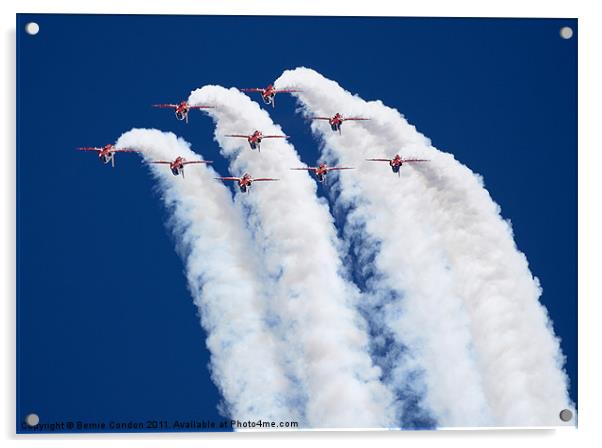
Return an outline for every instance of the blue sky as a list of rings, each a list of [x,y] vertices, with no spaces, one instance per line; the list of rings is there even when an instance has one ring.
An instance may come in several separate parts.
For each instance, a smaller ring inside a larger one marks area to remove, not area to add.
[[[150,108],[150,104],[185,100],[192,89],[207,84],[257,88],[275,80],[284,69],[309,66],[366,99],[378,99],[399,110],[441,150],[447,151],[481,175],[504,217],[512,221],[516,241],[545,290],[541,299],[548,309],[567,361],[573,401],[577,395],[577,133],[577,39],[560,39],[560,26],[577,26],[576,20],[546,19],[444,19],[144,16],[19,15],[17,19],[18,55],[18,364],[17,419],[36,411],[43,420],[151,420],[196,419],[221,420],[217,410],[220,398],[207,369],[208,355],[197,313],[186,287],[183,266],[164,223],[167,217],[151,179],[135,154],[118,157],[116,170],[101,165],[95,156],[73,150],[77,147],[110,144],[131,127],[152,127],[182,135],[224,175],[227,167],[212,139],[212,120],[198,112],[192,112],[189,125],[177,121],[170,111]],[[308,126],[295,112],[294,99],[282,94],[271,116],[281,125],[305,161],[312,164],[319,155]],[[38,36],[26,36],[23,25],[33,19],[41,25]]]

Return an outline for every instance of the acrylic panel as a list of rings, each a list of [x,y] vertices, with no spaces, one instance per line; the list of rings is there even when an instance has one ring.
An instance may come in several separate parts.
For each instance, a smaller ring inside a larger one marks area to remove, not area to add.
[[[238,431],[242,430],[512,428],[577,425],[577,19],[75,15],[18,14],[17,21],[17,433]]]

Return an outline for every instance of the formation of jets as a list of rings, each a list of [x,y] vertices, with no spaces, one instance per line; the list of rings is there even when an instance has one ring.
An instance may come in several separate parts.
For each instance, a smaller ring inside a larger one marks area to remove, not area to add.
[[[141,152],[140,150],[131,148],[117,148],[112,144],[108,144],[102,147],[81,147],[76,149],[83,151],[93,151],[97,153],[101,162],[115,166],[115,157],[116,153]],[[186,101],[182,101],[176,104],[154,104],[153,107],[160,108],[169,108],[174,110],[177,120],[188,122],[189,112],[194,109],[209,109],[215,107],[208,105],[191,105]],[[224,137],[247,139],[251,150],[261,150],[262,139],[287,139],[288,135],[265,135],[258,129],[249,134],[228,134]],[[181,156],[172,161],[162,160],[154,160],[149,163],[167,165],[174,176],[181,175],[184,179],[184,166],[191,164],[210,164],[214,162],[205,160],[188,160]],[[275,106],[275,97],[277,93],[294,92],[301,92],[301,90],[291,89],[277,89],[270,83],[266,88],[243,88],[239,90],[246,92],[260,92],[264,104]],[[351,167],[331,167],[324,163],[321,163],[317,166],[296,167],[290,169],[312,172],[320,183],[324,182],[326,176],[330,171],[347,170],[355,169]],[[235,181],[242,193],[248,192],[253,182],[274,181],[280,180],[273,178],[253,178],[248,172],[241,177],[217,177],[216,179],[226,181]],[[365,121],[371,119],[363,117],[346,117],[337,112],[333,116],[327,117],[316,116],[310,119],[315,120],[323,120],[328,122],[332,130],[341,134],[341,127],[344,121]],[[370,158],[366,161],[387,162],[394,173],[400,174],[400,169],[404,164],[429,161],[425,159],[404,158],[398,154],[391,159],[385,158]]]

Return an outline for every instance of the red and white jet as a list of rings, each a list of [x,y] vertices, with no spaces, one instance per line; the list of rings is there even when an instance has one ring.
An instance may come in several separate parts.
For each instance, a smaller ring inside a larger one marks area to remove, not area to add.
[[[398,154],[392,159],[380,158],[376,158],[366,159],[367,161],[371,161],[388,162],[391,167],[393,172],[398,174],[400,177],[400,169],[403,164],[407,163],[422,162],[426,162],[430,160],[422,159],[404,159]]]
[[[113,168],[115,165],[115,153],[134,152],[141,152],[133,149],[121,148],[115,148],[115,146],[111,144],[108,144],[103,147],[81,147],[76,149],[86,151],[96,151],[100,160],[105,164],[111,163]]]
[[[246,173],[240,178],[238,177],[221,177],[215,178],[221,180],[226,180],[237,181],[239,188],[242,193],[248,192],[249,188],[250,188],[252,183],[258,181],[277,181],[280,179],[268,178],[252,178],[250,174]]]
[[[158,164],[165,164],[169,165],[169,167],[173,175],[176,176],[181,174],[184,179],[184,166],[190,164],[208,164],[213,163],[212,161],[200,160],[191,161],[187,161],[184,157],[178,156],[175,160],[171,161],[152,161],[149,163]]]
[[[188,114],[191,109],[204,109],[213,108],[213,106],[192,106],[187,103],[187,101],[183,101],[178,104],[154,104],[153,107],[160,108],[170,108],[175,109],[175,114],[177,119],[181,121],[184,120],[188,123]]]
[[[296,92],[301,92],[301,90],[291,89],[276,89],[271,83],[265,88],[243,88],[239,90],[246,92],[259,92],[261,95],[263,100],[266,105],[272,105],[272,107],[275,107],[275,96],[277,93]]]
[[[321,163],[316,167],[292,168],[290,170],[302,170],[313,171],[319,182],[324,182],[326,174],[331,171],[340,170],[344,170],[355,169],[350,167],[328,167],[325,163]]]
[[[235,134],[230,134],[225,136],[227,137],[246,138],[252,150],[257,149],[260,151],[260,147],[262,139],[267,138],[283,138],[285,139],[289,137],[285,135],[263,135],[261,131],[255,130],[251,135]]]
[[[363,121],[370,120],[369,118],[355,117],[343,117],[340,113],[336,113],[333,117],[313,117],[312,120],[327,120],[329,123],[333,131],[341,133],[341,126],[344,121]]]

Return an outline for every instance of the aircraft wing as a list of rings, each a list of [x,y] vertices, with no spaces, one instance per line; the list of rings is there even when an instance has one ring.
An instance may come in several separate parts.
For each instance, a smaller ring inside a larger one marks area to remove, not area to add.
[[[375,161],[388,162],[392,161],[390,159],[380,158],[370,158],[365,160],[370,161]]]
[[[289,137],[286,135],[263,135],[262,138],[282,138],[286,139]]]
[[[152,161],[148,163],[157,164],[168,164],[168,165],[172,163],[173,162],[167,161]]]
[[[353,117],[345,117],[341,119],[344,121],[361,121],[370,120],[369,118]]]
[[[262,88],[242,88],[238,90],[240,90],[246,92],[262,92],[265,90]]]
[[[314,171],[318,169],[315,167],[306,167],[302,168],[291,168],[291,170],[299,170]]]
[[[315,120],[330,120],[331,117],[313,117],[310,119]]]
[[[404,163],[411,162],[426,162],[430,160],[422,159],[402,159],[403,164]]]
[[[270,178],[254,178],[250,180],[253,182],[258,181],[277,181],[280,179]]]
[[[89,151],[94,151],[99,152],[103,150],[101,148],[91,147],[80,147],[75,149],[78,149],[76,150]]]
[[[120,152],[141,152],[140,150],[125,148],[118,148],[114,149],[112,149],[109,151],[115,153]]]
[[[161,108],[176,108],[179,106],[175,104],[153,104],[152,107]]]
[[[228,137],[245,138],[247,138],[247,140],[250,136],[249,135],[237,134],[229,134],[224,136]]]
[[[276,93],[285,92],[302,92],[302,90],[292,89],[274,89],[275,94]]]
[[[214,106],[205,106],[199,105],[197,106],[188,106],[189,109],[203,109],[214,108]]]
[[[225,180],[240,181],[241,179],[237,177],[217,177],[214,179],[221,180]]]
[[[186,161],[182,162],[183,165],[192,164],[209,164],[213,163],[212,161],[200,160],[198,161]]]
[[[351,167],[329,167],[328,166],[327,171],[344,170],[355,169]]]

